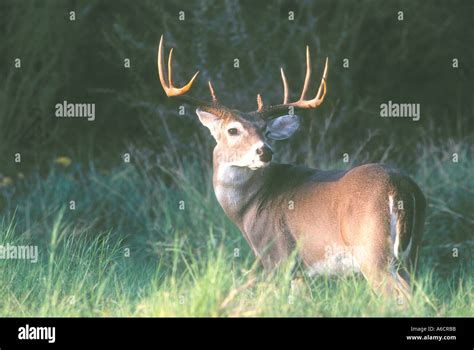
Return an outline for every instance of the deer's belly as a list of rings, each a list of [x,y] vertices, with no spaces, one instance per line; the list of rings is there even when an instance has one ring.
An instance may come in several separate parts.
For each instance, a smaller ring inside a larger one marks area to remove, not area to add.
[[[330,251],[325,254],[324,259],[319,260],[310,264],[307,271],[310,276],[319,275],[347,275],[356,273],[360,273],[360,268],[358,263],[351,252],[347,248],[339,247],[333,247]]]

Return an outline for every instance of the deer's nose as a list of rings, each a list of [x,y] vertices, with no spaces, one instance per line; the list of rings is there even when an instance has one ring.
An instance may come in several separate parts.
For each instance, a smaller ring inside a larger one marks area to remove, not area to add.
[[[273,153],[271,149],[267,146],[263,146],[261,147],[256,149],[256,153],[260,156],[260,160],[263,162],[267,162],[271,161]]]

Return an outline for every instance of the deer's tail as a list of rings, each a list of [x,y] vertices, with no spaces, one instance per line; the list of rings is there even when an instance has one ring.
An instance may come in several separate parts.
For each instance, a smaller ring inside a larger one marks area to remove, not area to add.
[[[410,190],[403,193],[393,193],[389,195],[390,231],[392,241],[393,255],[397,261],[410,271],[415,272],[418,258],[418,252],[421,241],[425,212],[425,199],[420,189],[415,185]]]

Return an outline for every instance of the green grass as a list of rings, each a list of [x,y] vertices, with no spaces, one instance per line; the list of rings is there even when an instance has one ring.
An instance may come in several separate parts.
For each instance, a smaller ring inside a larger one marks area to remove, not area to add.
[[[445,150],[432,145],[425,145],[418,152],[419,158],[414,175],[426,193],[430,204],[414,298],[408,308],[397,307],[396,302],[373,295],[364,279],[358,277],[338,278],[319,277],[306,281],[309,288],[291,289],[291,277],[287,266],[270,276],[258,267],[241,234],[225,216],[212,194],[209,167],[206,162],[195,159],[181,159],[182,163],[171,166],[165,158],[156,159],[148,152],[135,150],[132,155],[133,163],[118,166],[111,171],[100,171],[92,164],[85,168],[74,163],[67,169],[53,164],[47,176],[33,175],[1,189],[6,202],[0,226],[0,244],[38,245],[39,259],[37,263],[21,260],[0,260],[0,315],[7,316],[402,316],[473,316],[474,285],[472,259],[472,203],[473,183],[467,180],[474,170],[467,160],[467,147],[460,147],[460,162],[453,164]],[[69,200],[75,200],[76,210],[69,210]],[[452,256],[452,248],[459,248],[458,256]]]
[[[320,277],[309,282],[310,290],[290,291],[290,274],[284,269],[274,276],[268,276],[261,272],[251,273],[251,260],[235,258],[232,251],[216,241],[215,236],[209,235],[207,242],[207,253],[205,257],[194,253],[192,248],[182,245],[179,235],[174,236],[175,243],[168,248],[172,266],[166,269],[162,261],[144,263],[123,255],[124,244],[113,243],[107,235],[85,240],[79,237],[67,236],[70,231],[62,225],[59,218],[51,232],[50,242],[42,248],[41,260],[34,264],[19,260],[3,261],[0,276],[3,282],[0,291],[0,311],[2,316],[131,316],[361,316],[397,316],[406,315],[449,316],[472,315],[472,278],[456,283],[452,281],[434,281],[427,272],[417,282],[417,291],[409,308],[402,310],[392,301],[377,297],[369,290],[364,280],[356,277],[335,279]],[[21,239],[12,239],[13,228],[4,226],[2,230],[2,241],[20,245],[28,243]]]
[[[378,297],[372,293],[363,279],[355,277],[343,278],[316,278],[309,282],[310,289],[291,290],[289,273],[285,270],[271,277],[259,271],[252,273],[251,259],[235,259],[232,250],[215,241],[215,236],[209,236],[207,256],[196,255],[191,248],[181,245],[179,236],[175,237],[176,243],[167,249],[174,266],[166,268],[162,261],[144,263],[123,255],[123,245],[111,242],[107,236],[88,240],[76,237],[64,237],[69,232],[58,225],[51,233],[51,242],[44,248],[41,260],[35,264],[17,260],[2,262],[0,276],[3,282],[0,291],[0,312],[2,316],[226,316],[461,316],[473,316],[472,299],[473,279],[441,281],[433,279],[426,269],[417,281],[417,290],[408,309],[400,309],[394,301]],[[2,242],[12,233],[5,226],[2,231]],[[19,240],[14,240],[16,244],[26,243]]]

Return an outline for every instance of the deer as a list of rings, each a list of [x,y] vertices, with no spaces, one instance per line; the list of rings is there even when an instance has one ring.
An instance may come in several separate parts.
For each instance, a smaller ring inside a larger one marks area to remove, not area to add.
[[[295,111],[318,108],[324,101],[327,91],[328,57],[326,59],[321,81],[314,98],[307,99],[311,76],[310,48],[306,46],[306,73],[302,90],[298,100],[291,103],[287,79],[282,67],[280,72],[283,84],[283,103],[274,105],[264,104],[261,95],[257,93],[257,109],[251,113],[225,107],[216,96],[213,86],[209,80],[210,101],[200,100],[187,94],[198,75],[199,71],[181,88],[174,86],[172,65],[173,49],[169,52],[167,74],[164,70],[163,34],[159,42],[157,62],[159,79],[166,96],[181,99],[197,107],[196,112],[200,122],[209,130],[216,143],[213,152],[213,186],[216,198],[226,215],[240,230],[258,260],[266,270],[273,271],[296,252],[299,261],[308,275],[344,275],[350,273],[361,274],[375,293],[410,298],[412,293],[411,280],[416,269],[424,222],[426,202],[422,191],[412,179],[396,168],[377,163],[360,165],[348,170],[318,170],[299,165],[281,164],[272,161],[273,151],[269,140],[282,140],[290,138],[300,126],[300,120]]]

